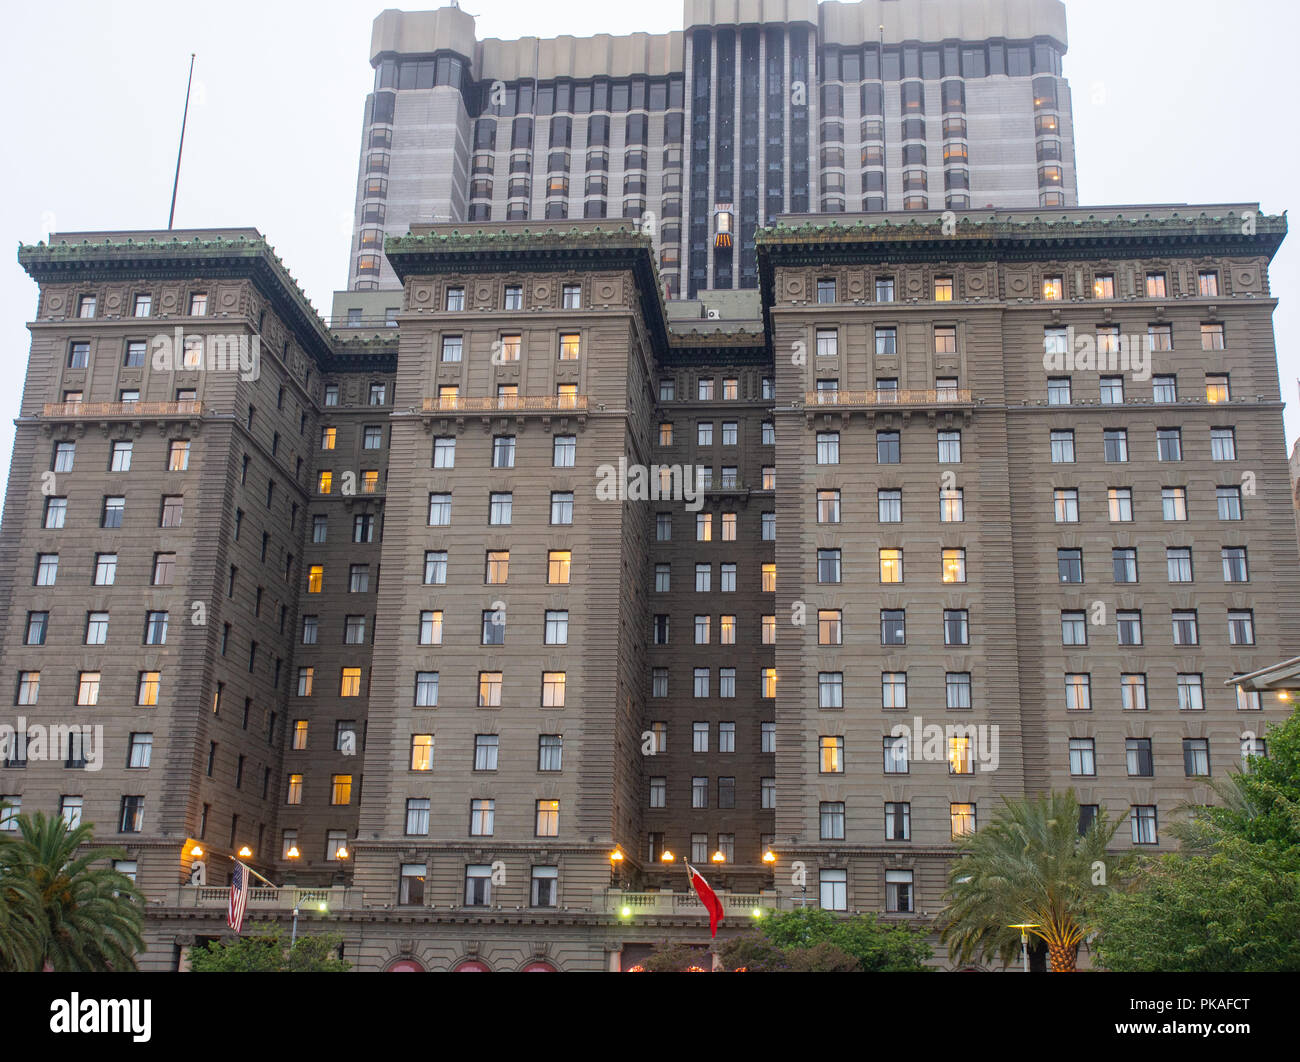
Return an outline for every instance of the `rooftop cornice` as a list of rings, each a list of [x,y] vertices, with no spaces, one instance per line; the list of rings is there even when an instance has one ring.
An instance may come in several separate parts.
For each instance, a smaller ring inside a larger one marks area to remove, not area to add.
[[[136,238],[42,242],[32,245],[19,244],[18,263],[38,283],[78,280],[113,280],[123,275],[139,278],[248,277],[272,303],[281,319],[292,328],[302,345],[323,362],[330,357],[334,344],[329,330],[294,277],[264,238],[243,236],[226,237],[218,235],[211,238]]]
[[[515,267],[548,270],[567,270],[621,266],[632,269],[637,282],[643,317],[660,351],[668,346],[667,315],[651,237],[636,227],[575,224],[565,227],[550,227],[540,230],[524,225],[513,228],[468,228],[452,225],[432,226],[385,239],[385,255],[399,278],[447,272],[483,272]]]
[[[991,211],[985,218],[974,214],[918,217],[902,222],[860,214],[850,223],[834,220],[787,225],[780,221],[756,231],[756,245],[760,259],[778,259],[785,263],[814,252],[825,257],[855,257],[876,260],[1093,257],[1105,253],[1162,252],[1172,254],[1218,253],[1274,255],[1287,231],[1286,214],[1275,216],[1231,209],[1221,215],[1208,213],[1159,215],[1071,211],[1057,215]]]

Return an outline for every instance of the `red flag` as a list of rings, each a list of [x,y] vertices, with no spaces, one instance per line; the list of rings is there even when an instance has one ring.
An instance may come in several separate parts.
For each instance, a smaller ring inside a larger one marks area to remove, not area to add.
[[[709,913],[710,921],[711,935],[716,938],[718,923],[723,919],[723,910],[722,905],[712,888],[699,872],[687,862],[686,864],[689,880],[699,898]]]

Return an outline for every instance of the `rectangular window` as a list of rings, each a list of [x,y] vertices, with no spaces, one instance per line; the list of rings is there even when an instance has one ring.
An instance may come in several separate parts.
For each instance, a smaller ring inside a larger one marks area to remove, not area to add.
[[[446,526],[450,524],[451,514],[452,497],[450,493],[444,494],[429,494],[429,513],[428,522],[429,526]]]
[[[56,585],[59,558],[59,554],[38,554],[34,581],[34,585],[41,586],[51,586]]]
[[[1152,744],[1150,738],[1128,738],[1125,743],[1127,772],[1129,776],[1142,777],[1148,777],[1153,776]]]
[[[1231,427],[1211,429],[1211,458],[1215,461],[1232,461],[1236,459],[1235,446],[1235,430]]]
[[[1255,639],[1253,617],[1253,610],[1233,610],[1228,613],[1229,645],[1255,645]]]
[[[1092,709],[1091,700],[1090,675],[1086,673],[1067,673],[1064,678],[1067,710],[1076,711],[1087,711]]]
[[[844,840],[845,816],[844,812],[845,806],[843,802],[821,802],[819,806],[820,830],[820,840]]]
[[[1142,644],[1141,613],[1137,611],[1121,611],[1116,614],[1118,637],[1118,645],[1138,646]]]
[[[820,868],[818,874],[819,903],[822,910],[847,911],[847,871],[842,869]]]
[[[1094,777],[1096,773],[1094,739],[1088,738],[1071,738],[1069,742],[1069,764],[1071,777]]]
[[[23,645],[45,645],[49,622],[49,611],[28,611],[27,616]]]
[[[1234,486],[1218,486],[1216,490],[1216,496],[1219,520],[1242,520],[1241,488]]]
[[[1202,675],[1193,673],[1181,673],[1177,676],[1178,710],[1204,710]]]
[[[944,610],[943,619],[945,645],[969,645],[969,623],[967,610]]]
[[[974,835],[976,827],[976,806],[971,803],[952,803],[950,807],[951,829],[951,836],[954,841],[966,836]]]
[[[166,643],[169,614],[167,611],[147,611],[144,645],[160,645]]]
[[[883,738],[883,769],[885,774],[909,774],[910,740],[906,734],[899,736],[887,736]]]
[[[1127,673],[1120,676],[1121,690],[1121,705],[1123,710],[1134,711],[1147,711],[1147,697],[1146,678],[1145,674],[1135,673]]]
[[[495,800],[483,798],[471,800],[471,819],[469,832],[471,836],[492,836],[494,832]]]
[[[1103,431],[1103,440],[1104,460],[1109,463],[1124,463],[1128,461],[1127,442],[1127,433],[1125,429],[1108,429]]]
[[[1162,516],[1165,521],[1187,521],[1187,508],[1186,489],[1181,487],[1162,488]]]
[[[1129,522],[1133,520],[1132,493],[1130,488],[1108,488],[1108,514],[1111,522]]]
[[[545,616],[545,629],[544,644],[551,645],[568,645],[569,614],[567,610],[547,610]]]
[[[573,521],[574,494],[570,492],[551,492],[551,525],[571,525]]]
[[[362,668],[358,667],[346,667],[341,669],[340,692],[340,697],[360,697]]]
[[[1185,776],[1190,777],[1210,776],[1209,746],[1207,739],[1183,739],[1183,753]]]
[[[1221,547],[1221,556],[1224,583],[1243,583],[1249,581],[1247,554],[1246,547]]]
[[[1170,547],[1166,548],[1168,582],[1193,582],[1192,556],[1190,548],[1182,547]]]
[[[443,610],[426,610],[420,612],[419,631],[419,645],[441,645],[443,634]],[[360,617],[361,636],[364,637],[364,617]]]
[[[1071,463],[1075,461],[1074,448],[1074,434],[1072,430],[1054,430],[1050,432],[1051,455],[1052,463]]]
[[[438,707],[439,672],[416,672],[414,707]]]
[[[501,707],[503,672],[488,672],[484,671],[479,673],[479,690],[478,707]]]

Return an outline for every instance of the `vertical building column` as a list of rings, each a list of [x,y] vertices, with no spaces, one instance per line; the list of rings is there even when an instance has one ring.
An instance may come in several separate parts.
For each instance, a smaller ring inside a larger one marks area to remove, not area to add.
[[[732,251],[732,289],[739,289],[743,258],[742,245],[741,177],[744,157],[743,144],[742,110],[743,88],[742,41],[743,33],[741,27],[736,27],[733,43],[733,126],[732,149],[732,183],[729,197],[732,207],[733,246]]]
[[[765,27],[761,26],[758,29],[758,47],[759,51],[758,64],[759,81],[758,94],[758,200],[756,220],[758,227],[763,227],[767,223],[766,210],[766,175],[767,153],[766,147],[767,85],[766,48],[767,36]]]
[[[694,35],[688,30],[684,35],[683,122],[682,163],[683,170],[682,197],[683,211],[679,257],[679,273],[678,298],[685,299],[690,296],[692,199],[693,173],[693,89]]]
[[[816,57],[818,40],[818,26],[814,25],[809,29],[807,46],[808,98],[809,127],[808,132],[808,163],[809,183],[808,196],[810,212],[820,212],[820,168],[819,164],[820,122],[820,83],[818,77]]]
[[[788,213],[790,209],[791,179],[790,151],[784,147],[789,143],[791,128],[791,99],[792,95],[790,49],[790,38],[788,27],[783,30],[783,186],[782,212]]]
[[[709,139],[708,192],[705,215],[706,225],[706,249],[707,273],[705,287],[713,289],[715,281],[714,256],[712,224],[713,210],[716,204],[716,156],[714,148],[716,141],[717,107],[712,105],[712,100],[716,99],[718,75],[717,52],[717,32],[710,32],[710,79],[709,90],[711,98],[709,127],[710,131]]]

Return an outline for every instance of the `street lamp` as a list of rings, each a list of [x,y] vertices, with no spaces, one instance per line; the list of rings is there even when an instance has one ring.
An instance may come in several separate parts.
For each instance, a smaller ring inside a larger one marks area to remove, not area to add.
[[[762,861],[770,866],[776,863],[777,859],[776,853],[769,849],[763,852]]]
[[[240,858],[250,858],[253,853],[249,846],[245,845],[240,848],[238,854]]]
[[[712,862],[720,864],[726,861],[726,856],[720,849],[715,851],[711,857]]]
[[[197,859],[203,857],[204,851],[200,845],[196,843],[191,849],[189,853],[191,857]]]
[[[660,857],[661,862],[667,864],[675,861],[675,857],[670,850],[665,850]]]
[[[1028,936],[1028,929],[1035,928],[1039,928],[1039,924],[1014,924],[1009,926],[1009,928],[1019,929],[1021,934],[1023,972],[1029,973],[1029,964],[1027,948]]]
[[[296,844],[290,846],[286,853],[286,858],[291,859],[296,859],[300,858],[300,852]]]

